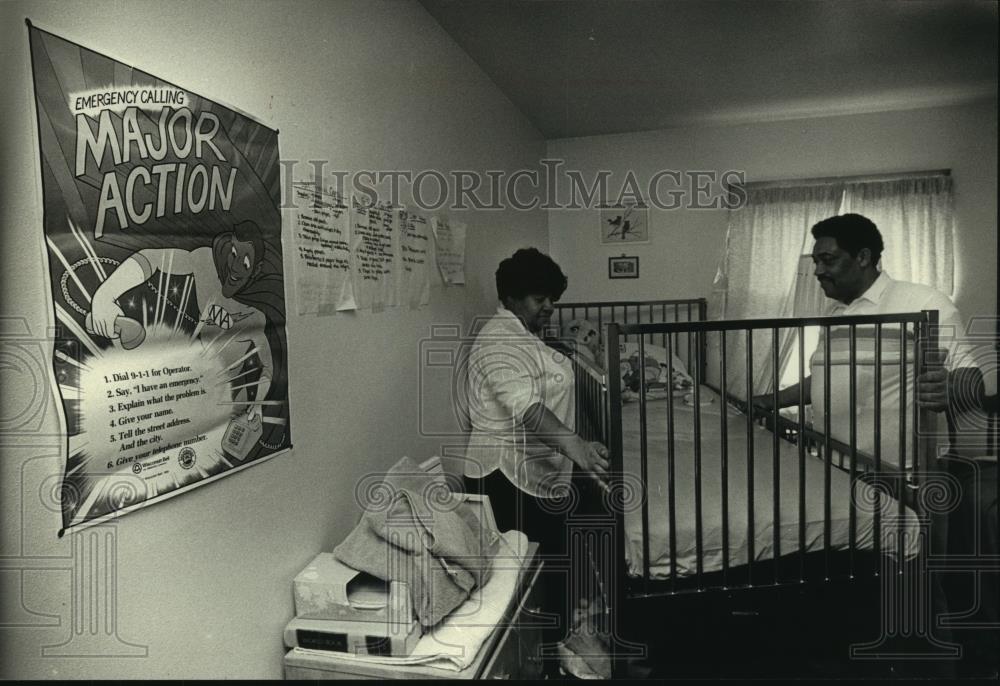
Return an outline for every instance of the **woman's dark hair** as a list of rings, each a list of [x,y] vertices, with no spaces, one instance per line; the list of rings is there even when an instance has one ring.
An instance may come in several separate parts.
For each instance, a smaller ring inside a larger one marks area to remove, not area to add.
[[[858,214],[845,214],[828,218],[819,222],[812,227],[811,232],[815,239],[826,237],[834,238],[841,249],[846,251],[852,258],[857,256],[861,249],[868,248],[871,254],[873,266],[878,264],[884,245],[882,237],[875,224],[868,218]]]
[[[497,297],[502,301],[507,297],[520,298],[530,295],[548,295],[556,302],[566,290],[568,281],[556,262],[547,255],[534,248],[518,249],[511,257],[502,260],[496,272]]]

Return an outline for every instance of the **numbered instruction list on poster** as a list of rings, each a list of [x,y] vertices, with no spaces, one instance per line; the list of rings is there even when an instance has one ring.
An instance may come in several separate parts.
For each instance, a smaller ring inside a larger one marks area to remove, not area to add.
[[[326,192],[312,181],[293,182],[295,206],[294,235],[296,244],[295,255],[297,294],[299,314],[328,314],[335,311],[352,310],[357,308],[351,276],[351,256],[349,242],[350,216],[349,208],[343,198],[335,192]]]
[[[221,418],[215,408],[222,404],[228,405],[225,391],[207,383],[205,370],[194,369],[191,365],[173,366],[169,364],[144,367],[134,366],[118,371],[104,370],[103,379],[107,400],[106,406],[95,408],[94,424],[107,426],[107,443],[115,457],[108,460],[106,467],[109,472],[124,465],[136,465],[135,474],[143,472],[143,478],[148,480],[160,475],[151,471],[160,468],[165,476],[175,469],[166,453],[181,447],[194,447],[203,454],[219,448],[221,434],[205,446],[199,445],[209,441],[209,434],[217,434],[225,424],[218,422],[229,412],[225,409]]]

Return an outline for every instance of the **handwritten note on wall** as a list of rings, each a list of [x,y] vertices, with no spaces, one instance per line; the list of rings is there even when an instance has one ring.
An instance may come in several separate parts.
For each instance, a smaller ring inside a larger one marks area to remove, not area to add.
[[[464,268],[465,260],[466,224],[436,217],[432,220],[435,240],[435,252],[437,264],[443,280],[446,284],[465,284]]]
[[[369,204],[355,195],[352,200],[352,240],[351,245],[354,258],[353,276],[357,303],[360,308],[371,307],[375,312],[396,304],[395,277],[396,248],[398,229],[398,209],[386,203]]]
[[[350,276],[349,209],[342,197],[335,193],[326,192],[312,181],[294,181],[295,218],[294,223],[296,286],[299,314],[323,314],[335,311],[356,309],[354,292]]]
[[[400,302],[407,302],[412,310],[428,304],[430,289],[429,267],[430,229],[428,218],[423,215],[402,210],[399,215],[400,241],[398,278]]]

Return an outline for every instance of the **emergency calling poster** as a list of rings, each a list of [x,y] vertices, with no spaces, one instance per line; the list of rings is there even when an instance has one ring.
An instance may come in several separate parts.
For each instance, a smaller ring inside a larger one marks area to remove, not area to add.
[[[61,490],[63,531],[113,517],[178,494],[258,462],[290,447],[290,435],[277,132],[227,107],[52,34],[29,26],[40,148],[45,236],[56,327],[53,365],[68,447]]]

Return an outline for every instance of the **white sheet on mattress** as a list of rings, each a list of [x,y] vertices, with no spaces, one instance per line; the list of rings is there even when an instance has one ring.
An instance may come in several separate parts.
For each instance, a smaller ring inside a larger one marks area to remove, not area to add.
[[[729,566],[733,567],[747,563],[748,504],[746,417],[721,403],[715,393],[703,385],[701,392],[701,439],[703,572],[719,571],[723,567],[722,531],[721,408],[727,408],[728,440]],[[668,515],[667,404],[666,399],[647,401],[647,461],[648,467],[651,577],[666,578],[670,576],[670,528]],[[674,426],[678,576],[690,576],[697,572],[695,500],[694,407],[676,396],[673,400]],[[774,433],[753,425],[754,466],[754,560],[774,558],[773,473]],[[780,553],[784,555],[799,551],[799,464],[798,447],[779,439]],[[805,545],[807,552],[824,549],[824,489],[825,465],[819,458],[805,455]],[[831,548],[847,549],[849,542],[850,479],[845,472],[831,468]],[[639,422],[640,403],[636,401],[622,405],[625,473],[637,485],[641,462]],[[855,480],[856,545],[860,550],[873,548],[875,499],[873,487]],[[641,576],[643,558],[641,509],[635,506],[626,515],[628,573]],[[900,517],[898,501],[884,495],[880,497],[882,551],[896,551]],[[914,555],[920,549],[917,515],[906,508],[903,515],[906,556]]]

